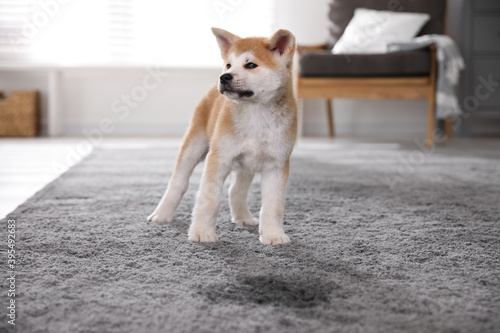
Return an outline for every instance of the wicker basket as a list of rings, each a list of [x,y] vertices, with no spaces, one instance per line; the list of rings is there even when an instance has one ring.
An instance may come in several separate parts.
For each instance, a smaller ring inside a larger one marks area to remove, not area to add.
[[[37,135],[39,127],[39,94],[35,91],[14,91],[9,98],[5,99],[4,100],[2,92],[0,92],[0,136],[7,137],[32,137]]]

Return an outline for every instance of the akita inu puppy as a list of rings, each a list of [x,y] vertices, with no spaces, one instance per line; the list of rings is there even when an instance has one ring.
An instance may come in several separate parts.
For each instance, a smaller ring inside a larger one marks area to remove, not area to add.
[[[296,39],[289,31],[279,30],[270,38],[241,38],[222,29],[212,28],[224,60],[223,74],[219,77],[218,82],[198,104],[178,155],[175,167],[166,191],[157,207],[147,219],[151,222],[169,222],[173,220],[175,211],[188,186],[189,178],[195,166],[206,157],[206,162],[188,233],[189,240],[201,242],[213,242],[218,240],[216,233],[216,221],[219,209],[223,185],[229,173],[233,173],[229,194],[229,199],[232,221],[241,225],[259,225],[260,241],[265,244],[282,244],[290,241],[283,228],[283,221],[286,187],[289,171],[289,159],[295,143],[297,128],[297,105],[294,93],[292,67]],[[255,172],[262,173],[262,204],[259,220],[252,217],[247,205],[247,194]]]

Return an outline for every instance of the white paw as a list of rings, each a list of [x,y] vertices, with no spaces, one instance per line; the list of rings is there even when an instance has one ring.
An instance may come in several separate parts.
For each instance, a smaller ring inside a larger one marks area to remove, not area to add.
[[[173,220],[173,216],[167,214],[163,214],[155,212],[152,213],[152,214],[147,217],[149,218],[147,218],[149,222],[157,223],[168,222],[172,222]]]
[[[260,242],[266,245],[272,245],[285,244],[290,242],[290,238],[283,232],[268,232],[266,233],[262,233],[259,238]]]
[[[190,241],[201,242],[214,242],[218,241],[218,237],[215,232],[216,231],[210,231],[199,228],[190,228],[188,234],[188,238]]]
[[[259,225],[259,220],[255,218],[251,217],[247,218],[233,218],[232,221],[233,222],[240,225],[247,226],[254,226]]]

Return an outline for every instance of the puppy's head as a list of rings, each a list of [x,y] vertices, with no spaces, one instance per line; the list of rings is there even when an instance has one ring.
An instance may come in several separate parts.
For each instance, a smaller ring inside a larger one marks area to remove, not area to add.
[[[295,37],[288,30],[279,30],[270,38],[241,38],[222,29],[212,28],[212,31],[216,37],[224,63],[223,72],[219,79],[218,86],[219,92],[229,99],[238,102],[242,101],[261,102],[270,101],[291,78],[291,72],[293,57],[295,50]]]

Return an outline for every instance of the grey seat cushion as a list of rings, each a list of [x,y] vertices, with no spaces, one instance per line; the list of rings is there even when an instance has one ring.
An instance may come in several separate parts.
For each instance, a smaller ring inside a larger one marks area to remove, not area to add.
[[[300,75],[306,77],[380,77],[411,76],[428,75],[430,72],[430,50],[427,48],[423,49],[409,51],[393,52],[385,54],[354,54],[346,55],[338,54],[334,55],[330,51],[306,52],[300,58]]]
[[[423,28],[418,35],[433,34],[443,34],[445,29],[446,0],[330,0],[329,25],[329,38],[327,42],[327,49],[331,50],[335,44],[340,38],[354,14],[355,8],[365,8],[377,10],[386,10],[398,12],[408,12],[427,13],[432,17]]]

